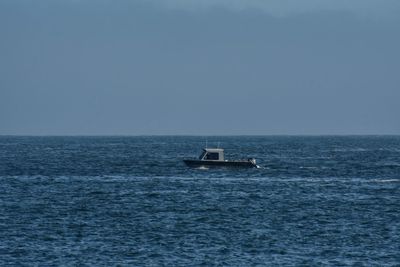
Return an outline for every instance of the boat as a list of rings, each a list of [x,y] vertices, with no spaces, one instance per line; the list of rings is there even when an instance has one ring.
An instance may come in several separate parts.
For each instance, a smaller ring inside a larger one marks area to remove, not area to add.
[[[224,154],[224,149],[220,148],[204,148],[202,153],[198,159],[183,159],[184,163],[189,167],[193,167],[197,168],[204,167],[239,167],[256,168],[260,168],[256,163],[256,158],[250,158],[242,160],[226,160]]]

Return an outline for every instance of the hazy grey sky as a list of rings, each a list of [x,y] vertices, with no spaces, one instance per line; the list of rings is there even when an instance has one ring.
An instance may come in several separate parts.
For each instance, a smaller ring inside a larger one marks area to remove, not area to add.
[[[0,0],[0,134],[69,134],[303,134],[400,134],[400,1],[388,0],[264,0],[202,0],[101,0]]]

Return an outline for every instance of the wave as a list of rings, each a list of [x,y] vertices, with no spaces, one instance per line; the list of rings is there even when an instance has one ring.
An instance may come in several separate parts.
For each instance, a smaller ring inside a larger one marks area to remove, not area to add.
[[[245,182],[290,183],[292,182],[297,183],[301,182],[310,183],[326,183],[347,184],[356,183],[360,184],[367,183],[396,183],[400,182],[400,178],[383,177],[379,178],[353,177],[354,178],[332,176],[322,177],[283,176],[269,176],[265,175],[256,177],[243,176],[215,175],[190,176],[186,175],[164,176],[139,176],[126,174],[127,175],[81,176],[72,175],[68,176],[64,175],[60,176],[27,175],[13,176],[0,176],[0,180],[14,180],[22,182],[53,182],[58,183],[81,182],[97,182],[101,183],[118,182],[141,182],[155,180],[163,180],[179,182],[201,181],[234,182]]]

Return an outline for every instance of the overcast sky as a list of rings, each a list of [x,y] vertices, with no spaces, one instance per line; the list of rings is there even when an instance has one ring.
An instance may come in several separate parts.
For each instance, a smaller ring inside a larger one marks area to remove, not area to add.
[[[43,135],[101,135],[174,134],[218,135],[248,134],[400,134],[400,1],[396,0],[204,0],[69,0],[0,0],[0,134]]]

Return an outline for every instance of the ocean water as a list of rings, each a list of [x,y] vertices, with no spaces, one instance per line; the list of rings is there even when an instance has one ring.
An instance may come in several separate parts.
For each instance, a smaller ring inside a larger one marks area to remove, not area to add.
[[[204,137],[166,136],[162,137],[21,137],[1,136],[0,141],[0,266],[257,266],[400,266],[400,136],[297,137],[293,136],[241,137],[207,137],[209,147],[218,143],[225,148],[226,157],[231,159],[255,157],[261,169],[188,169],[181,159],[198,156],[206,141]]]

